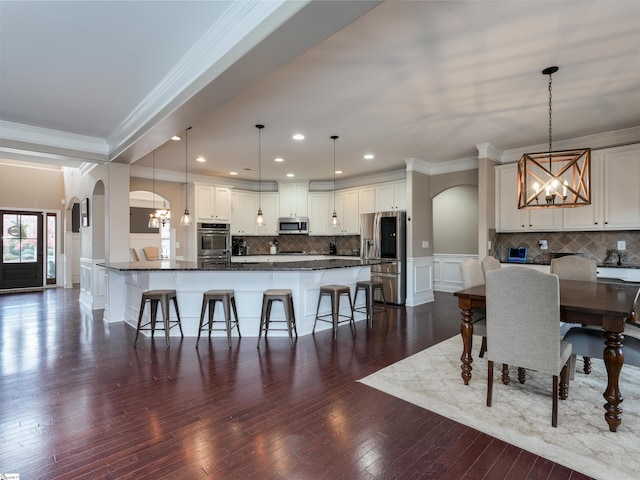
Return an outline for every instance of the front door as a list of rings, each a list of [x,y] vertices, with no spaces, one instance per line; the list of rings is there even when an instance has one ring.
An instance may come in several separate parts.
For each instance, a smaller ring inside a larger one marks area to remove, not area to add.
[[[43,213],[12,211],[0,211],[0,230],[2,234],[2,258],[0,264],[0,289],[35,287],[43,287]]]

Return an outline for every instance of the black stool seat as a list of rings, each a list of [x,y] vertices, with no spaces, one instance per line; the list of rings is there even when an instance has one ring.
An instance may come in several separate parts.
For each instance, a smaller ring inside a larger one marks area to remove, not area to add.
[[[238,335],[241,339],[241,334],[239,328],[239,323],[234,293],[234,290],[210,290],[203,293],[203,297],[198,335],[196,345],[197,349],[202,330],[207,329],[210,338],[212,331],[226,331],[229,348],[231,348],[231,333],[234,327],[237,329]],[[221,302],[224,313],[224,320],[213,320],[216,302]],[[225,323],[225,328],[213,328],[213,323]],[[208,306],[209,309],[208,314],[208,325],[205,324],[205,312]],[[231,311],[232,309],[234,319],[231,318]]]
[[[386,309],[386,301],[384,293],[383,283],[380,281],[369,280],[365,281],[357,281],[356,286],[354,300],[354,305],[356,304],[359,292],[363,291],[365,295],[365,305],[362,307],[354,307],[354,311],[365,313],[367,320],[368,328],[372,329],[373,316],[377,313],[385,313],[387,321],[388,323],[388,313]],[[384,307],[375,306],[374,301],[374,293],[379,291]]]
[[[263,292],[263,297],[262,308],[257,346],[259,348],[263,330],[266,337],[269,330],[288,330],[291,348],[294,346],[293,333],[298,336],[297,332],[292,293],[291,289],[268,289]],[[271,312],[273,301],[278,301],[282,302],[284,310],[284,320],[271,320]],[[271,328],[269,324],[273,323],[280,322],[286,323],[286,328]]]
[[[163,328],[158,328],[165,331],[166,346],[170,347],[169,332],[171,328],[178,326],[182,337],[183,335],[178,307],[176,290],[151,290],[143,293],[141,303],[134,345],[135,348],[140,331],[151,330],[153,338],[156,327],[158,302],[161,306],[163,319]],[[148,301],[151,305],[151,318],[148,323],[142,324],[142,320],[145,306]],[[176,314],[177,320],[173,321],[170,320],[170,301],[173,301]]]
[[[337,340],[337,331],[339,323],[349,321],[353,333],[356,333],[355,324],[353,314],[353,305],[349,286],[341,285],[326,285],[320,287],[316,316],[312,333],[315,332],[315,328],[318,320],[332,323],[333,327],[333,339]],[[331,314],[319,315],[319,309],[323,296],[329,296],[331,301]],[[349,303],[350,311],[350,315],[340,314],[340,297],[347,296]]]

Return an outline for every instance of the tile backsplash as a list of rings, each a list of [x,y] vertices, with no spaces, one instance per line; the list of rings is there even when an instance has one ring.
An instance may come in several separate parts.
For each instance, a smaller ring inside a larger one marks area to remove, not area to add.
[[[360,243],[360,235],[328,236],[286,235],[280,235],[278,236],[234,236],[233,239],[242,238],[250,248],[250,254],[255,255],[260,255],[269,254],[270,250],[270,242],[278,239],[278,253],[293,252],[305,252],[309,254],[329,254],[329,243],[335,241],[338,255],[359,255]]]
[[[493,241],[491,254],[506,262],[509,247],[528,247],[528,261],[538,263],[547,263],[549,259],[549,254],[558,252],[567,253],[579,253],[588,258],[593,258],[600,265],[616,265],[618,261],[617,246],[619,240],[626,243],[625,250],[619,252],[621,257],[621,265],[640,266],[640,231],[636,231],[552,232],[502,233],[491,231],[489,237]],[[540,250],[539,240],[547,240],[548,250]]]

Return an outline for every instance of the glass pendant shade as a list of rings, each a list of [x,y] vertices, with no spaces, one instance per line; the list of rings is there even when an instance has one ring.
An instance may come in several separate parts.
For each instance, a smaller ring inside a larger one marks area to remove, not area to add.
[[[591,205],[591,178],[590,161],[591,149],[587,148],[559,151],[553,151],[552,146],[552,74],[559,70],[557,66],[545,68],[542,73],[549,76],[548,84],[549,98],[549,148],[547,152],[535,153],[525,153],[519,161],[517,177],[518,185],[518,209],[551,208],[567,208]]]
[[[157,217],[155,217],[155,214],[150,214],[150,220],[149,218],[148,228],[156,229],[159,228],[159,221]]]
[[[189,212],[188,207],[188,177],[187,173],[188,159],[188,131],[193,127],[188,127],[185,131],[185,209],[180,221],[181,226],[192,226],[192,219]]]

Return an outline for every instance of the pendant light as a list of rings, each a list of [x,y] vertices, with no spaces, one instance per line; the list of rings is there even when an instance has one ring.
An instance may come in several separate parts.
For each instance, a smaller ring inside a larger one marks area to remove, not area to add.
[[[549,151],[540,153],[524,153],[518,164],[518,208],[560,208],[584,206],[591,204],[590,173],[590,157],[591,149],[587,148],[559,151],[553,151],[552,146],[552,74],[560,70],[556,65],[543,70],[542,74],[549,76],[548,82],[549,102]]]
[[[193,127],[188,127],[185,131],[185,209],[184,213],[181,218],[180,223],[181,226],[192,226],[192,221],[191,216],[188,209],[188,194],[187,196],[188,188],[188,178],[187,174],[188,158],[188,131]]]
[[[333,141],[333,211],[330,222],[330,227],[332,230],[339,229],[340,225],[339,219],[337,215],[336,208],[336,200],[335,202],[336,194],[335,180],[336,170],[336,140],[339,138],[336,134],[330,137]]]
[[[155,229],[159,228],[159,220],[156,215],[155,204],[155,150],[153,150],[152,183],[152,189],[153,193],[152,200],[153,213],[151,213],[149,219],[148,228]]]
[[[261,207],[261,131],[264,127],[264,125],[258,124],[254,126],[258,129],[258,147],[259,179],[258,186],[259,188],[258,209],[256,217],[256,222],[258,226],[264,225],[264,220],[263,213]]]

